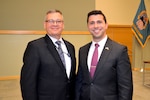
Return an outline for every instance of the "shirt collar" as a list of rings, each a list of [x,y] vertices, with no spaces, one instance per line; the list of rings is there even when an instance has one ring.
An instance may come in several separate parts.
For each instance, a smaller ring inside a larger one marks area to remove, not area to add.
[[[62,44],[64,44],[64,42],[62,38],[61,38],[58,40],[55,38],[49,35],[48,34],[49,37],[56,46],[56,41],[61,41]]]
[[[107,40],[108,36],[106,35],[102,40],[98,42],[92,41],[92,46],[93,46],[97,43],[101,46],[99,47],[104,47],[105,44]]]

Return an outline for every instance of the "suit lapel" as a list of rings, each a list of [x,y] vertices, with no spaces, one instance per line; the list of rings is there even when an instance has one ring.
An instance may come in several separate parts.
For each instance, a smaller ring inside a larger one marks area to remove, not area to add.
[[[71,47],[70,44],[63,39],[64,42],[67,48],[69,55],[71,58],[71,67],[70,74],[69,78],[71,78],[73,69],[73,62],[72,62],[74,58],[73,54],[75,53],[73,52]]]
[[[45,40],[47,44],[47,46],[51,54],[57,62],[63,71],[64,71],[66,74],[65,69],[61,60],[55,46],[52,41],[46,33]]]
[[[97,66],[94,77],[94,79],[97,75],[98,73],[99,75],[100,71],[102,71],[102,67],[103,68],[105,63],[108,58],[112,48],[111,40],[108,38],[105,45],[101,55],[99,59],[99,61],[97,65]]]
[[[71,59],[71,66],[69,79],[73,78],[71,77],[74,76],[76,68],[76,63],[75,50],[74,48],[70,43],[63,39],[64,42],[67,48],[69,55]]]
[[[88,55],[90,47],[92,43],[91,41],[86,47],[84,53],[85,51],[85,56],[84,54],[83,59],[85,57],[86,58],[84,63],[86,64],[87,68],[88,72],[89,71],[87,62],[88,60]],[[90,77],[90,74],[89,75]]]
[[[86,73],[89,73],[89,77],[90,79],[90,74],[87,62],[88,58],[88,53],[92,42],[90,42],[90,43],[86,45],[83,51],[85,52],[80,55],[82,55],[81,60],[82,58],[83,63],[86,67],[86,70],[84,70],[88,72]]]

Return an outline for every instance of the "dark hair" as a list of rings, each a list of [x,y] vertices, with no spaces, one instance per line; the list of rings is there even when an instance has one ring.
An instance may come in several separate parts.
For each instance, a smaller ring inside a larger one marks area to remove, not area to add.
[[[105,22],[106,24],[107,22],[106,17],[105,16],[101,10],[92,10],[94,11],[89,12],[87,16],[87,22],[88,24],[89,17],[92,15],[102,15]]]

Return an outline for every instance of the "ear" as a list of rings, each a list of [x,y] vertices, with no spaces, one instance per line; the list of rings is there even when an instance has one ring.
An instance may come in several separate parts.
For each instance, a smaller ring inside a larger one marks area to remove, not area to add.
[[[108,24],[107,22],[105,27],[106,27],[107,30],[108,28]]]

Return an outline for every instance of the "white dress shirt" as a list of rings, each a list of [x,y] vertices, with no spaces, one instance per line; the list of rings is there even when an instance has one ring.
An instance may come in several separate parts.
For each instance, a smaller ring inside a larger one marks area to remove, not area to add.
[[[89,50],[88,55],[88,57],[87,61],[89,72],[90,70],[91,64],[93,53],[94,53],[95,45],[97,43],[99,44],[98,51],[98,61],[100,57],[103,50],[105,44],[107,40],[107,35],[105,38],[98,42],[96,42],[92,41],[92,43]]]
[[[61,37],[59,40],[58,40],[50,36],[49,36],[56,47],[57,50],[58,44],[57,46],[56,41],[61,41],[61,45],[64,56],[65,60],[66,66],[65,65],[67,75],[69,79],[71,67],[71,58],[66,46],[63,40],[62,39]]]

